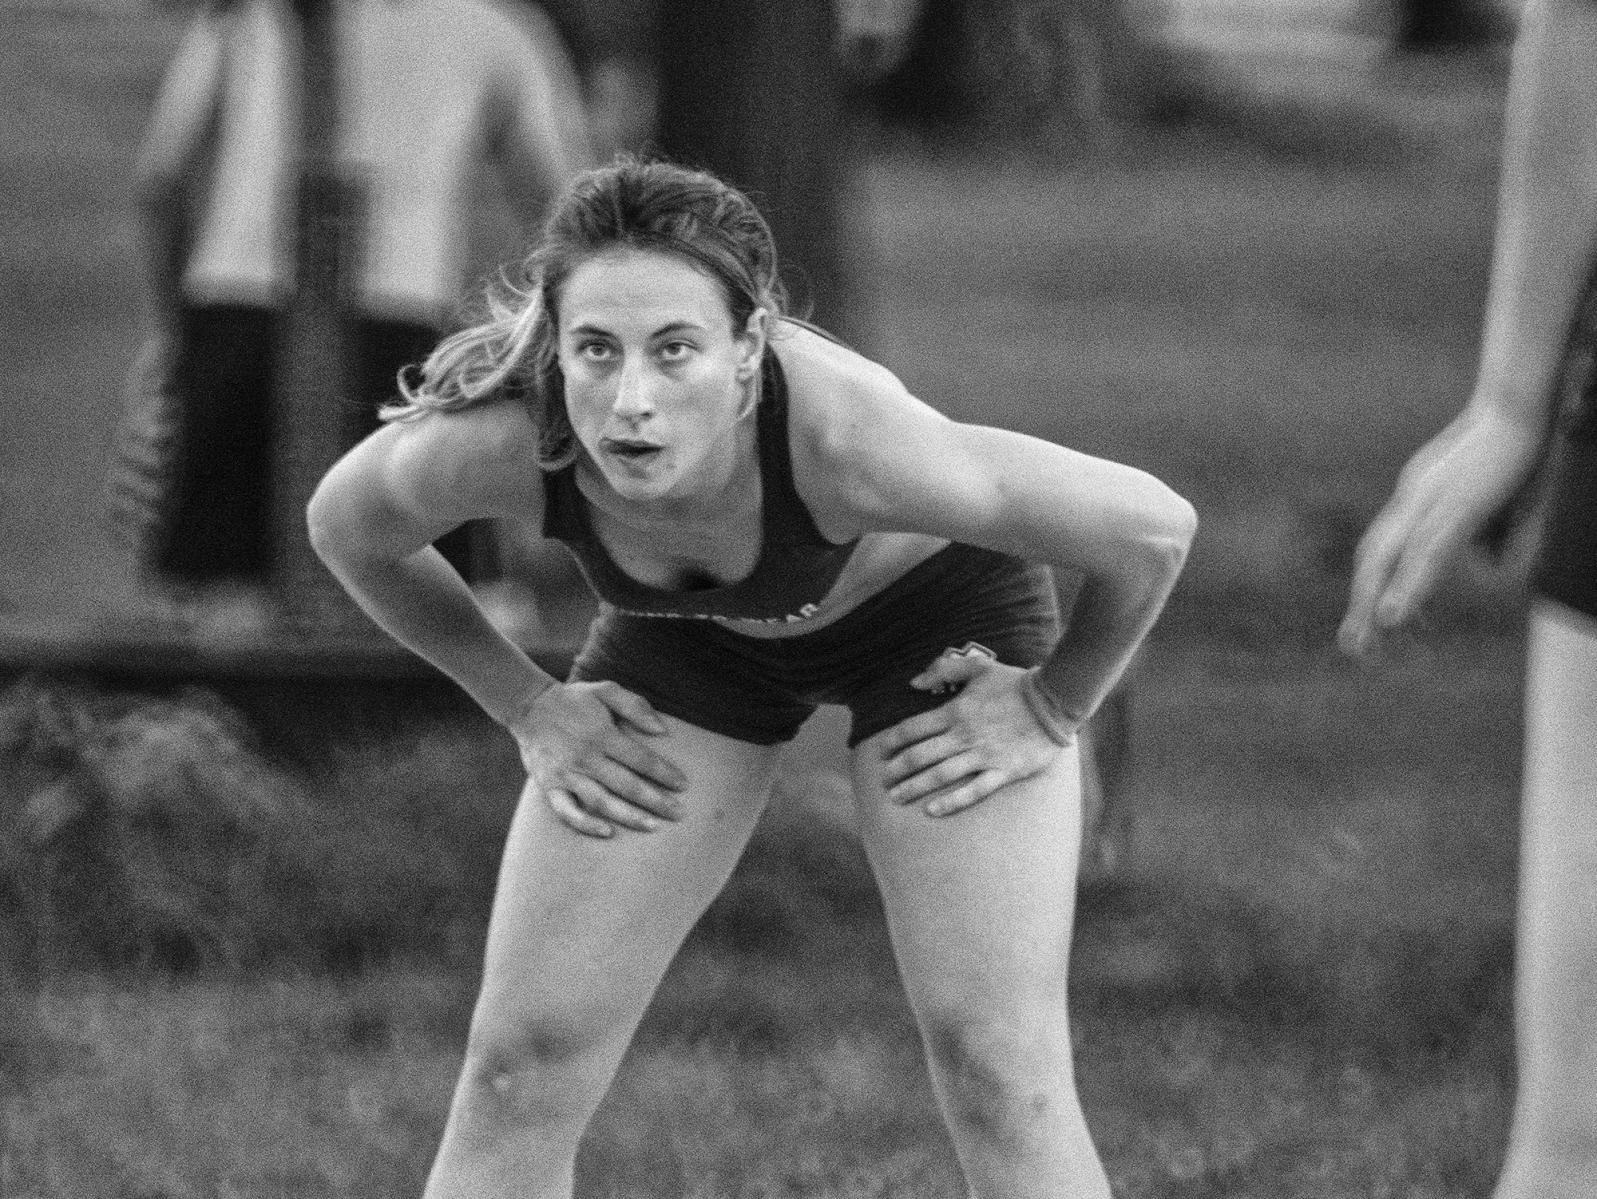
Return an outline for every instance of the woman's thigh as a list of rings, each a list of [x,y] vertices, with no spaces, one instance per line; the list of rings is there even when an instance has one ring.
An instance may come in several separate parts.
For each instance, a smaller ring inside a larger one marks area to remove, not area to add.
[[[950,817],[929,818],[920,805],[898,806],[887,799],[880,782],[879,735],[861,743],[855,754],[853,775],[863,838],[883,896],[895,948],[911,999],[920,1009],[987,1005],[994,1014],[1028,1004],[1063,1005],[1073,915],[1081,819],[1080,763],[1074,746],[1060,752],[1048,770],[1002,789],[977,806]]]
[[[1532,606],[1527,684],[1527,782],[1560,796],[1591,802],[1597,795],[1597,739],[1591,732],[1597,725],[1597,619],[1556,601],[1538,600]],[[1568,812],[1588,824],[1593,813],[1587,808]]]
[[[530,1025],[544,1025],[579,1041],[628,1037],[683,938],[728,878],[768,796],[778,750],[746,744],[666,717],[669,735],[653,744],[688,775],[680,820],[649,834],[623,830],[607,840],[583,836],[560,823],[532,783],[524,790],[508,835],[489,930],[481,994],[473,1036],[517,1036]]]

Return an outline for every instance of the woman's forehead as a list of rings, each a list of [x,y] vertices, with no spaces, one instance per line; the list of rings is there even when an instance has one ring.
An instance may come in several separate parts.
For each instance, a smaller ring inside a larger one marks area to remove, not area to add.
[[[703,267],[680,255],[659,251],[625,248],[597,254],[576,266],[560,288],[559,313],[562,328],[597,322],[608,324],[669,317],[671,322],[686,320],[702,324],[725,324],[731,315],[722,286]]]

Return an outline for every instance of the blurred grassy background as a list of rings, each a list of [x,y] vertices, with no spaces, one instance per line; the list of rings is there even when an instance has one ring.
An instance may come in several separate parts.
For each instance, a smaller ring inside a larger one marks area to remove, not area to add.
[[[1519,649],[1512,583],[1480,571],[1377,664],[1346,663],[1329,647],[1353,541],[1413,446],[1459,404],[1472,372],[1489,237],[1501,74],[1479,64],[1411,66],[1302,57],[1227,59],[1228,103],[1183,128],[1135,134],[1087,161],[1007,147],[946,153],[880,138],[863,158],[853,211],[875,349],[924,398],[958,416],[1012,425],[1155,470],[1195,500],[1204,523],[1192,565],[1139,672],[1124,809],[1133,819],[1123,869],[1084,891],[1072,998],[1088,1110],[1121,1196],[1459,1196],[1483,1194],[1499,1154],[1511,1069],[1508,1023]],[[511,748],[447,689],[238,685],[160,692],[38,676],[7,680],[0,705],[0,1197],[372,1196],[415,1193],[436,1139],[465,1030],[498,846],[518,781]],[[750,853],[671,973],[585,1151],[585,1196],[956,1196],[960,1193],[851,824],[828,712],[803,735]],[[0,255],[13,414],[0,445],[0,526],[10,562],[0,606],[103,604],[128,582],[98,523],[98,477],[139,326],[127,168],[173,25],[110,2],[73,8],[16,5],[0,13],[0,207],[9,235]]]

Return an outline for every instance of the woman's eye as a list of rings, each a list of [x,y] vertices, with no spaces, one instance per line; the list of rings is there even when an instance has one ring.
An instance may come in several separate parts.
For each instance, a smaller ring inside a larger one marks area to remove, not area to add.
[[[660,350],[660,356],[667,361],[679,360],[688,356],[693,348],[691,343],[677,341],[664,344]]]
[[[602,342],[587,342],[578,346],[578,355],[591,361],[602,361],[608,359],[611,354],[611,347]]]

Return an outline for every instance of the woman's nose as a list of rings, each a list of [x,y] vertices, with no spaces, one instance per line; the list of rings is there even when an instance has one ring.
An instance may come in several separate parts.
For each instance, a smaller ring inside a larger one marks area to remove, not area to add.
[[[634,360],[624,363],[618,378],[613,408],[617,415],[629,419],[639,419],[652,413],[654,406],[651,381],[644,365]]]

